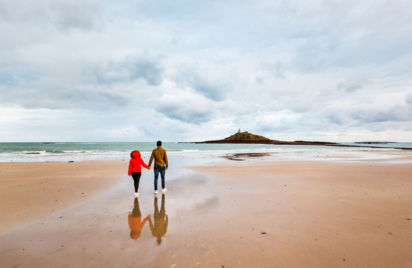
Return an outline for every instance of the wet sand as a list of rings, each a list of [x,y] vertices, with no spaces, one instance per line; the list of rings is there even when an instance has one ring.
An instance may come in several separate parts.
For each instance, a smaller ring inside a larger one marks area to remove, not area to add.
[[[193,167],[168,182],[168,193],[155,199],[152,194],[151,174],[145,172],[137,207],[130,193],[131,182],[124,180],[108,190],[65,209],[59,210],[28,225],[0,236],[0,267],[24,266],[39,267],[47,266],[58,267],[217,267],[412,267],[412,164],[390,164],[371,162],[344,163],[320,161],[316,162],[294,161],[269,162],[227,161],[213,166]],[[129,214],[135,223],[131,228]],[[131,235],[132,230],[140,232],[137,238],[135,232]],[[168,174],[175,172],[172,165]],[[140,223],[148,218],[142,228]]]

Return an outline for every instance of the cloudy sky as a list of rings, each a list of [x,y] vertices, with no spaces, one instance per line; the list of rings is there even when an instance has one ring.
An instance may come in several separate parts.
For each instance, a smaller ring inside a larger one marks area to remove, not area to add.
[[[200,140],[218,138],[230,135],[239,128],[275,139],[290,140],[298,139],[340,141],[381,140],[412,141],[412,4],[410,0],[382,1],[288,0],[202,1],[180,0],[171,1],[33,0],[0,0],[0,141],[150,141],[160,139],[171,141]]]

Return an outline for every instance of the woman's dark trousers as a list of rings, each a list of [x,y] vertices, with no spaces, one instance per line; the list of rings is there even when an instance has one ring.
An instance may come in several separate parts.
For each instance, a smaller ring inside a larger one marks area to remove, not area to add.
[[[134,186],[136,194],[138,192],[139,184],[141,176],[141,172],[132,172],[131,174],[134,181]]]

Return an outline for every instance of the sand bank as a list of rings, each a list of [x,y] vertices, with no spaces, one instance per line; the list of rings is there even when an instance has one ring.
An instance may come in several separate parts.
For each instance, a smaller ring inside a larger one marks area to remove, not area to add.
[[[87,161],[70,163],[62,162],[52,162],[48,163],[40,162],[8,163],[0,163],[0,216],[1,214],[0,234],[25,225],[33,220],[43,217],[55,211],[70,206],[106,189],[127,175],[127,163],[120,161]]]

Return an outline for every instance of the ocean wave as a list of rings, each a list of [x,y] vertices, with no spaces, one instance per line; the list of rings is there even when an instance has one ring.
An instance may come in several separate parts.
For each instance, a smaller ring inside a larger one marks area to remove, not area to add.
[[[26,151],[16,152],[19,153],[27,155],[37,155],[54,154],[62,154],[66,152],[59,150],[44,150],[40,151]]]
[[[31,155],[38,155],[42,153],[41,151],[23,151],[20,153],[24,154]]]
[[[47,150],[44,152],[49,153],[54,153],[58,154],[65,153],[65,151],[57,150]]]

